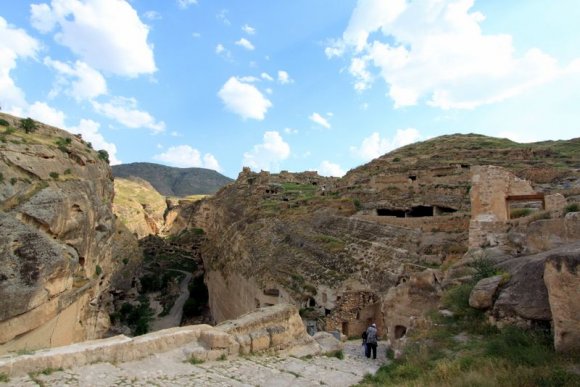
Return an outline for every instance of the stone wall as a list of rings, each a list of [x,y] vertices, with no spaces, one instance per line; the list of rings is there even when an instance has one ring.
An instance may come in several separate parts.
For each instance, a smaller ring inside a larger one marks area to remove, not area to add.
[[[202,360],[215,360],[224,355],[231,356],[248,353],[285,351],[289,353],[299,353],[303,355],[321,353],[321,348],[314,339],[307,335],[296,308],[292,306],[282,304],[274,307],[262,309],[216,327],[200,325],[172,328],[132,338],[121,336],[75,344],[63,347],[41,350],[29,355],[15,355],[0,357],[0,372],[10,376],[16,376],[40,370],[76,367],[97,362],[126,362],[143,358],[162,352],[180,348],[179,355],[185,360],[192,357]]]
[[[326,318],[326,331],[338,331],[349,337],[359,337],[362,333],[370,324],[374,322],[380,326],[381,322],[376,312],[379,310],[379,296],[373,292],[367,291],[353,291],[341,293],[340,300],[337,301],[336,306]],[[382,327],[378,326],[379,330]]]

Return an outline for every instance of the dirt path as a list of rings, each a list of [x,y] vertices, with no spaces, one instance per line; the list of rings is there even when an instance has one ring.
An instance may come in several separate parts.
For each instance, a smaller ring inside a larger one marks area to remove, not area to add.
[[[189,296],[189,291],[188,287],[193,275],[187,271],[175,270],[185,274],[185,278],[180,282],[180,295],[176,300],[168,315],[154,320],[151,324],[150,330],[151,332],[173,327],[179,326],[183,315],[183,307]]]

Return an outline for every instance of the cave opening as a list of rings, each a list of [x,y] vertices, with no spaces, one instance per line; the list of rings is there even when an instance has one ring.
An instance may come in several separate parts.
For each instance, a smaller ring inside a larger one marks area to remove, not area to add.
[[[407,329],[405,326],[401,325],[396,325],[395,328],[395,339],[399,339],[403,338],[406,334]]]
[[[432,206],[426,206],[418,205],[420,206],[415,206],[410,209],[407,213],[408,218],[409,217],[432,217],[434,214],[434,210]]]
[[[403,218],[405,217],[405,212],[404,210],[394,209],[381,208],[377,208],[377,215],[380,216],[387,216]]]
[[[442,215],[449,214],[457,212],[457,210],[453,208],[442,206],[435,206],[434,205],[433,210],[434,215]]]

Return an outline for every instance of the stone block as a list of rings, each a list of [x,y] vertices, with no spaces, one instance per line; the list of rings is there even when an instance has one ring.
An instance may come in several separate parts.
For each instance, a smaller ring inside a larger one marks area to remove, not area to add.
[[[265,328],[257,331],[250,333],[251,343],[251,351],[255,353],[269,349],[271,345],[271,340],[269,332]]]
[[[499,275],[494,276],[480,280],[475,286],[472,291],[469,298],[469,305],[474,308],[479,309],[488,309],[492,307],[495,296],[498,288],[502,281],[503,276]]]

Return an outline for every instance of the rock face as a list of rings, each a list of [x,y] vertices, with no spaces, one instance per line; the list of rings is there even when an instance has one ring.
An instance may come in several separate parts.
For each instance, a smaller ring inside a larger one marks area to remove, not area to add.
[[[572,352],[580,350],[580,308],[578,304],[580,297],[580,273],[578,269],[580,266],[580,252],[569,254],[559,254],[550,256],[546,261],[544,273],[544,280],[548,292],[549,302],[553,319],[554,338],[555,350],[562,352]]]
[[[112,175],[107,162],[79,138],[61,130],[36,123],[37,130],[31,133],[17,129],[19,120],[14,117],[2,115],[11,124],[10,128],[0,128],[0,175],[0,230],[0,352],[25,348],[29,349],[66,344],[77,341],[100,337],[108,325],[108,314],[102,309],[99,300],[118,264],[112,255],[115,227],[111,204],[113,193]]]

